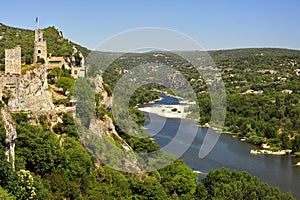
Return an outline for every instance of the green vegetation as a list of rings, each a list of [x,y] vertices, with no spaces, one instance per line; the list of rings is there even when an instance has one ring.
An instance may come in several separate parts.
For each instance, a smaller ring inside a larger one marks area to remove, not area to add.
[[[258,178],[254,177],[249,174],[245,172],[232,171],[224,168],[217,170],[212,170],[202,181],[204,188],[202,187],[197,190],[202,192],[197,196],[201,199],[224,199],[225,196],[227,200],[228,199],[242,199],[246,200],[261,199],[272,199],[285,200],[294,199],[292,195],[289,193],[284,194],[280,193],[279,189],[270,186],[265,183],[259,182]]]
[[[67,133],[63,140],[59,139],[50,131],[43,127],[22,122],[17,127],[18,137],[16,141],[16,171],[13,171],[10,164],[5,161],[4,150],[4,146],[1,147],[0,155],[1,159],[0,166],[0,197],[4,197],[8,199],[70,199],[212,199],[230,197],[233,199],[255,199],[263,196],[272,199],[294,199],[291,194],[284,194],[280,193],[278,188],[271,187],[264,183],[260,183],[258,179],[244,172],[239,172],[223,169],[212,171],[203,179],[201,183],[197,183],[198,176],[188,167],[181,161],[176,161],[168,166],[155,172],[140,174],[128,174],[117,171],[105,166],[95,167],[95,162],[91,156],[77,139]],[[75,128],[73,119],[64,113],[63,120],[63,129]],[[18,121],[24,121],[23,118]],[[1,137],[4,134],[2,130]]]
[[[297,136],[300,135],[300,122],[299,118],[300,108],[300,66],[300,51],[283,49],[239,49],[235,50],[213,51],[209,52],[220,71],[226,89],[227,111],[224,131],[233,133],[248,139],[248,141],[258,145],[266,142],[270,145],[272,150],[291,149],[295,152],[299,151],[300,141]],[[103,77],[105,81],[113,91],[115,83],[126,73],[131,69],[141,64],[149,62],[172,65],[185,76],[190,83],[197,95],[200,114],[199,124],[203,125],[210,122],[211,112],[211,101],[210,94],[207,89],[206,81],[192,65],[177,55],[167,52],[160,52],[158,57],[156,53],[134,54],[126,54],[115,60],[104,73]],[[140,88],[132,95],[130,102],[130,106],[146,103],[158,97],[156,90],[166,90],[164,87],[156,85],[147,85]],[[188,117],[198,119],[194,112]],[[90,73],[97,72],[92,68],[96,66],[91,65]],[[194,106],[190,106],[190,111],[194,110]],[[173,84],[176,84],[176,80],[173,80]]]
[[[300,93],[299,88],[300,84],[299,77],[296,72],[299,67],[300,59],[300,52],[295,50],[275,49],[247,49],[243,50],[235,50],[220,52],[212,52],[217,66],[222,69],[223,80],[225,84],[227,92],[227,112],[225,125],[227,131],[239,134],[241,136],[249,139],[247,140],[256,144],[266,143],[270,144],[272,149],[276,150],[283,149],[292,149],[295,153],[298,142],[296,138],[300,134],[299,129]],[[209,120],[210,110],[205,110],[202,114]],[[291,89],[292,93],[288,92],[283,91]],[[261,93],[255,93],[255,91],[261,91]],[[205,109],[202,105],[201,110]]]
[[[0,23],[0,36],[4,36],[0,41],[0,69],[4,70],[4,52],[5,48],[13,48],[18,45],[20,45],[22,49],[22,63],[27,64],[32,64],[33,60],[33,54],[34,34],[34,30],[29,30],[17,28],[10,27]],[[91,52],[87,49],[69,41],[69,40],[62,38],[58,30],[54,27],[49,27],[44,29],[44,40],[47,41],[47,46],[48,54],[51,54],[53,56],[58,56],[71,57],[73,50],[73,46],[74,46],[86,56]],[[43,62],[42,60],[39,61]]]
[[[59,92],[59,96],[60,95],[68,96],[65,98],[57,99],[52,102],[57,105],[62,104],[65,106],[70,106],[71,104],[71,95],[73,94],[74,86],[75,81],[73,77],[71,77],[71,70],[67,70],[63,65],[62,68],[54,68],[48,72],[47,78],[48,80],[48,84],[54,85],[58,88],[60,88],[63,90]]]
[[[268,142],[274,150],[290,148],[293,147],[293,151],[298,151],[298,135],[293,140],[293,136],[300,134],[291,121],[297,120],[296,116],[290,113],[300,113],[295,111],[289,112],[289,108],[292,110],[298,107],[299,91],[295,86],[290,89],[295,89],[292,95],[281,94],[281,90],[290,87],[281,81],[275,84],[277,88],[273,89],[274,83],[270,83],[276,79],[268,79],[269,74],[268,70],[274,69],[273,65],[279,65],[276,69],[281,71],[276,75],[284,77],[289,76],[294,82],[297,78],[294,71],[297,67],[284,69],[283,66],[288,66],[293,59],[299,60],[300,55],[299,51],[280,50],[274,49],[262,50],[263,53],[259,53],[260,49],[246,50],[245,54],[240,50],[229,52],[230,56],[222,52],[211,52],[217,65],[221,70],[227,93],[227,118],[225,124],[227,130],[248,138],[252,142],[259,145],[263,142]],[[245,172],[240,172],[223,169],[212,171],[200,183],[196,184],[195,175],[187,169],[182,175],[179,170],[187,166],[179,164],[182,161],[178,161],[159,171],[161,178],[161,183],[166,189],[166,193],[174,199],[224,199],[225,197],[229,199],[258,199],[261,197],[266,197],[266,199],[293,199],[291,194],[281,194],[278,188],[274,188],[264,183],[260,183],[258,179]],[[168,57],[168,63],[176,63],[176,69],[180,70],[190,82],[197,94],[200,108],[200,116],[199,123],[204,124],[209,122],[211,109],[211,101],[204,81],[195,69],[191,68],[191,65],[174,55],[167,53],[161,53]],[[127,54],[112,63],[103,76],[105,81],[112,90],[120,77],[124,74],[120,73],[131,69],[146,61],[151,61],[160,63],[164,63],[165,61],[153,56],[153,52],[148,54]],[[165,90],[165,88],[155,85],[146,85],[135,91],[130,100],[130,106],[133,107],[138,104],[143,104],[157,98],[157,90]],[[148,144],[148,140],[135,138],[123,132],[116,127],[119,134],[137,152],[150,152],[156,150],[155,145]],[[263,87],[263,94],[241,94],[249,89],[258,90]],[[136,113],[131,113],[137,123],[143,116]],[[244,60],[248,60],[246,71],[242,64]],[[286,114],[285,116],[290,123],[286,124],[287,123],[280,112]],[[264,52],[268,57],[261,58]],[[231,78],[236,76],[240,77],[236,80]],[[286,126],[289,130],[281,129]],[[147,146],[153,146],[154,148],[147,148]],[[260,86],[258,80],[262,80]],[[96,72],[96,70],[91,70],[91,72]],[[177,173],[172,175],[172,171]],[[262,72],[256,72],[262,69]],[[263,71],[267,68],[267,72]]]
[[[0,188],[0,199],[9,200],[16,200],[16,198],[15,197],[11,195],[1,187]]]
[[[148,173],[135,174],[125,173],[112,169],[96,160],[80,141],[75,120],[67,114],[61,115],[62,123],[58,123],[50,130],[47,116],[42,116],[37,120],[41,123],[33,126],[25,113],[15,113],[13,118],[17,125],[16,154],[16,170],[12,169],[11,164],[7,162],[4,152],[6,146],[4,125],[0,122],[0,199],[35,199],[39,200],[56,199],[185,199],[259,199],[263,197],[267,199],[294,199],[290,193],[282,194],[279,190],[264,183],[260,183],[258,179],[244,172],[239,172],[223,169],[211,171],[201,182],[197,182],[198,176],[181,161],[177,161],[162,169]],[[269,142],[273,148],[288,148],[292,147],[294,152],[300,152],[299,119],[299,80],[293,71],[297,68],[299,61],[299,52],[290,50],[258,49],[211,52],[218,67],[222,69],[223,79],[226,85],[228,98],[228,117],[226,123],[227,130],[235,132],[248,138],[255,143]],[[205,83],[195,69],[188,63],[173,53],[166,53],[162,56],[155,57],[150,54],[131,54],[125,59],[117,59],[104,73],[105,89],[111,97],[115,84],[125,71],[144,62],[157,62],[168,64],[172,63],[190,82],[198,96],[201,115],[200,124],[207,123],[210,118],[210,98],[207,93]],[[69,70],[56,68],[49,72],[48,81],[58,87],[63,88],[63,92],[73,93],[79,101],[77,105],[77,113],[82,124],[88,127],[93,116],[103,120],[111,115],[109,105],[100,105],[101,94],[95,94],[87,79],[71,79]],[[22,63],[28,64],[32,63],[34,31],[13,28],[0,24],[0,33],[3,37],[0,41],[0,69],[4,70],[4,48],[12,48],[19,44],[22,48]],[[52,26],[44,30],[44,38],[47,42],[48,50],[53,56],[60,55],[67,57],[72,54],[74,45],[86,56],[90,51],[61,37],[60,33]],[[143,125],[145,119],[142,113],[135,108],[136,105],[152,101],[158,98],[158,90],[168,91],[163,86],[150,84],[139,88],[132,96],[130,103],[130,114],[138,125]],[[158,144],[148,138],[138,138],[124,132],[116,124],[116,131],[132,148],[135,152],[146,153],[160,150]],[[241,95],[249,89],[264,90],[263,95]],[[94,75],[98,72],[97,67],[91,64],[90,75]],[[293,94],[280,94],[283,89],[293,90]],[[95,142],[96,151],[107,150]],[[114,145],[120,146],[120,140],[115,136]],[[279,71],[276,75],[269,71],[270,69]],[[75,54],[75,63],[81,62]],[[118,155],[107,159],[118,159]],[[92,101],[91,96],[95,97],[96,103]],[[286,80],[278,79],[279,75]],[[0,107],[4,105],[0,100]],[[94,135],[90,134],[91,141]],[[112,150],[112,154],[117,153]]]
[[[242,172],[234,172],[223,169],[215,171],[211,171],[201,183],[197,183],[198,176],[181,161],[177,161],[166,167],[155,172],[140,174],[126,174],[109,168],[105,166],[95,167],[95,163],[92,157],[77,139],[73,136],[65,135],[62,142],[50,131],[43,127],[22,122],[17,125],[18,137],[16,141],[16,171],[12,170],[9,163],[7,163],[3,152],[4,146],[1,147],[0,180],[0,196],[9,199],[60,199],[64,198],[69,199],[181,199],[208,199],[221,198],[230,194],[235,199],[256,199],[254,197],[264,196],[273,199],[294,199],[290,194],[281,194],[278,189],[259,182],[257,178],[253,177],[246,173]],[[69,116],[65,114],[63,117],[63,129],[75,128],[73,119]],[[4,134],[2,130],[1,137]]]
[[[68,91],[71,93],[72,93],[74,85],[74,80],[73,78],[65,77],[59,77],[59,78],[55,80],[55,85],[59,88],[63,88],[63,91],[64,93]]]

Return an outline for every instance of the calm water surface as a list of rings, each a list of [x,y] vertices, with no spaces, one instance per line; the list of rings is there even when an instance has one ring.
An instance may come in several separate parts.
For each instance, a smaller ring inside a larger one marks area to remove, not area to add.
[[[152,136],[161,147],[168,145],[170,141],[174,139],[174,137],[178,131],[179,124],[181,123],[183,134],[187,136],[194,137],[195,130],[197,129],[197,133],[193,142],[185,153],[179,158],[184,160],[192,169],[206,173],[213,169],[217,169],[224,167],[241,171],[247,171],[253,175],[258,176],[260,180],[266,182],[271,185],[280,187],[281,191],[286,192],[291,191],[296,198],[300,200],[300,167],[295,167],[294,164],[298,161],[290,156],[254,155],[249,153],[251,149],[257,149],[257,147],[251,144],[245,142],[241,142],[238,138],[234,138],[226,134],[221,134],[220,139],[208,156],[203,159],[198,159],[198,153],[208,128],[200,128],[195,126],[195,121],[184,119],[173,119],[161,117],[157,115],[151,114],[151,120],[148,113],[146,113],[147,121],[145,125],[148,126],[147,133]],[[178,100],[174,98],[162,95],[164,99],[151,105],[160,104],[178,104]],[[162,120],[165,123],[157,134],[157,127],[160,127]],[[201,174],[200,178],[206,175]],[[172,149],[168,151],[172,154]]]

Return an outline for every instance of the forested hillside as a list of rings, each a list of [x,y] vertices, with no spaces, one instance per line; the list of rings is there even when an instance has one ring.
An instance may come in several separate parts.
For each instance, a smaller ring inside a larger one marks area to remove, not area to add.
[[[226,89],[227,112],[224,130],[245,138],[250,142],[260,145],[266,143],[271,146],[271,150],[290,149],[297,155],[300,150],[300,122],[299,118],[300,108],[300,51],[296,50],[265,48],[267,49],[244,49],[212,51],[208,52],[211,55],[216,67],[219,69]],[[211,106],[211,100],[207,88],[208,80],[204,80],[197,70],[189,63],[178,55],[165,52],[154,53],[138,54],[126,54],[113,62],[104,74],[104,80],[113,88],[115,83],[124,73],[140,64],[147,62],[159,63],[173,66],[183,74],[192,86],[197,96],[200,109],[200,115],[199,124],[204,125],[210,122]],[[134,95],[134,101],[140,103],[150,101],[156,96],[144,95],[150,91],[148,86],[143,90],[141,87],[140,93]],[[154,91],[153,95],[157,95]],[[189,110],[193,110],[192,106]]]
[[[4,68],[4,50],[9,48],[13,48],[17,45],[20,45],[22,49],[22,64],[32,64],[33,58],[34,36],[34,30],[29,30],[11,27],[5,25],[0,23],[0,64],[2,71]],[[50,54],[53,56],[59,56],[70,57],[73,51],[73,46],[74,46],[83,53],[85,57],[89,52],[89,50],[68,40],[64,38],[62,34],[57,28],[53,27],[49,27],[44,29],[44,39],[47,43],[48,54]]]
[[[242,199],[255,199],[263,197],[268,199],[289,200],[294,199],[290,193],[284,194],[280,193],[279,189],[260,182],[258,179],[245,172],[237,172],[223,169],[212,171],[199,183],[197,183],[198,175],[195,173],[181,161],[177,161],[162,169],[148,173],[135,174],[123,173],[110,168],[104,165],[100,166],[95,166],[96,162],[89,152],[84,148],[78,138],[74,121],[72,117],[66,114],[62,116],[63,121],[61,125],[63,137],[63,144],[54,133],[53,134],[45,124],[37,125],[31,125],[26,115],[20,114],[16,114],[13,119],[17,122],[18,139],[16,141],[16,169],[13,170],[10,163],[6,162],[6,158],[4,154],[5,138],[5,132],[1,123],[0,178],[0,198],[24,200],[31,199],[38,199],[42,200],[49,199],[139,199],[221,199],[225,198]],[[145,151],[147,143],[139,144],[140,149],[136,151]]]

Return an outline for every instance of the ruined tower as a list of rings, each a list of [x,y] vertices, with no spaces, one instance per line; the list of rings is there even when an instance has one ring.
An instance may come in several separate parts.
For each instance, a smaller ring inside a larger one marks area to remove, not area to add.
[[[34,50],[34,60],[33,58],[34,63],[38,63],[36,62],[41,58],[43,58],[46,64],[47,62],[47,48],[46,41],[43,40],[43,30],[39,29],[36,29],[35,32]]]
[[[12,49],[5,49],[5,74],[21,74],[21,48],[22,47],[18,46]]]

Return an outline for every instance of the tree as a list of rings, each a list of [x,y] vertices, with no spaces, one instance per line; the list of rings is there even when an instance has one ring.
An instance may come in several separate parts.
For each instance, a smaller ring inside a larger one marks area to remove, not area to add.
[[[68,91],[71,93],[73,92],[74,84],[74,79],[72,78],[64,77],[60,77],[55,81],[55,85],[60,88],[63,88],[64,94],[67,90]]]
[[[81,121],[84,126],[88,128],[90,123],[90,120],[95,117],[96,114],[95,109],[95,99],[90,97],[95,97],[95,92],[93,88],[91,86],[86,79],[80,78],[76,80],[75,85],[73,96],[77,100],[76,111],[76,117],[78,117]]]
[[[16,197],[10,194],[0,186],[0,199],[7,200],[16,200]]]
[[[292,147],[293,152],[300,152],[300,135],[297,135],[293,141],[292,144],[293,144]]]
[[[194,195],[196,199],[203,200],[209,199],[208,198],[209,196],[207,191],[205,187],[202,183],[198,183],[197,186],[196,191]]]
[[[44,58],[38,58],[37,61],[37,63],[41,63],[44,64],[45,62]]]
[[[52,173],[57,164],[57,161],[61,156],[59,149],[59,142],[56,136],[48,130],[44,130],[43,128],[39,126],[29,125],[25,123],[17,124],[17,129],[18,137],[16,140],[16,146],[19,148],[16,148],[16,167],[19,169],[27,169],[43,177],[47,174]]]
[[[282,145],[281,143],[281,145],[283,149],[291,149],[292,145],[292,143],[290,139],[288,134],[286,133],[282,133],[280,138],[281,140]]]
[[[68,115],[69,114],[64,113],[62,118],[63,122],[63,128],[62,132],[67,134],[67,136],[77,138],[75,139],[79,139],[78,131],[75,124],[75,121],[72,116]]]
[[[177,160],[168,166],[160,170],[159,171],[161,175],[161,183],[166,190],[169,195],[171,195],[175,193],[180,197],[186,197],[184,198],[192,197],[195,191],[196,191],[197,183],[198,176],[193,172],[191,168],[187,167],[181,160]]]
[[[290,200],[295,199],[291,193],[280,193],[280,190],[278,188],[269,186],[268,184],[262,183],[255,177],[246,172],[240,172],[223,168],[218,170],[214,170],[210,171],[208,175],[201,181],[206,189],[208,193],[208,199],[224,199],[225,196],[228,199],[242,200],[246,200],[261,199],[262,196],[265,200],[266,199]]]

